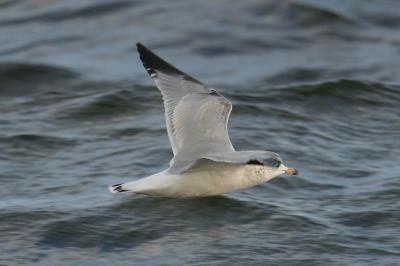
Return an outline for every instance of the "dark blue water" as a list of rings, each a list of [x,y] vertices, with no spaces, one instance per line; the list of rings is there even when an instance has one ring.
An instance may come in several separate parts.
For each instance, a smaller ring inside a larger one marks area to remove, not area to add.
[[[0,265],[332,265],[400,265],[400,67],[400,1],[394,1],[199,1],[99,1],[7,0],[0,3]],[[133,180],[167,168],[172,155],[166,134],[161,96],[140,63],[134,46],[139,40],[166,59],[205,83],[215,87],[234,104],[229,129],[232,142],[237,150],[263,149],[278,152],[288,165],[299,169],[299,176],[277,178],[260,186],[219,197],[196,199],[163,199],[140,196],[109,194],[107,185]]]

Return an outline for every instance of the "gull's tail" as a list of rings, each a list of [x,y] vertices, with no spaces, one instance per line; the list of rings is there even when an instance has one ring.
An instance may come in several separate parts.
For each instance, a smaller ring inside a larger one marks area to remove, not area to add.
[[[110,192],[113,193],[119,193],[128,192],[130,191],[125,188],[124,189],[124,184],[114,184],[116,185],[112,185],[108,187]]]
[[[116,184],[109,186],[109,191],[112,193],[123,193],[128,192],[140,194],[148,194],[145,192],[152,191],[157,191],[166,187],[166,183],[170,182],[168,174],[166,177],[165,174],[166,170],[157,174],[136,180],[120,184]]]

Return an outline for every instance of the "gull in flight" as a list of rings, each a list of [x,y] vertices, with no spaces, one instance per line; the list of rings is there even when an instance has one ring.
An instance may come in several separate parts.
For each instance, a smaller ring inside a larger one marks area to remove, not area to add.
[[[207,86],[163,60],[143,45],[137,42],[137,49],[144,67],[161,92],[165,109],[165,116],[168,135],[174,156],[170,163],[169,168],[153,175],[129,182],[110,186],[109,190],[114,193],[130,192],[163,197],[198,197],[213,196],[251,187],[264,183],[279,175],[286,173],[296,175],[298,171],[294,168],[289,168],[284,165],[279,155],[273,152],[260,150],[250,151],[235,151],[229,139],[227,125],[232,108],[232,104],[213,88]]]

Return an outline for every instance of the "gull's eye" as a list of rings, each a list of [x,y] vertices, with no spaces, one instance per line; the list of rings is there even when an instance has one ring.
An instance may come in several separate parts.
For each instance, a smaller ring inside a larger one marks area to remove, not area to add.
[[[246,164],[259,165],[263,165],[260,161],[252,159],[253,160],[249,160]]]
[[[219,96],[218,92],[214,89],[210,89],[210,90],[209,94],[215,96]]]
[[[277,159],[273,158],[269,158],[271,159],[267,159],[265,162],[265,164],[271,167],[273,167],[277,168],[281,165],[281,161]]]

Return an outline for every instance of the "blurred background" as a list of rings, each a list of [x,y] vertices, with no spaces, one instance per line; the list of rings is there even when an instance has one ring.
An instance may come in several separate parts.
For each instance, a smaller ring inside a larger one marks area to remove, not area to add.
[[[400,2],[393,0],[369,1],[355,0],[243,1],[223,0],[215,1],[69,0],[1,0],[0,8],[0,265],[372,265],[398,265],[400,258],[400,59]],[[165,127],[161,96],[142,66],[135,48],[135,42],[141,42],[172,64],[218,90],[234,104],[229,129],[232,142],[237,150],[265,149],[280,153],[287,165],[298,168],[301,174],[295,177],[280,177],[260,186],[220,197],[181,200],[110,194],[106,186],[140,178],[166,168],[172,156]]]

